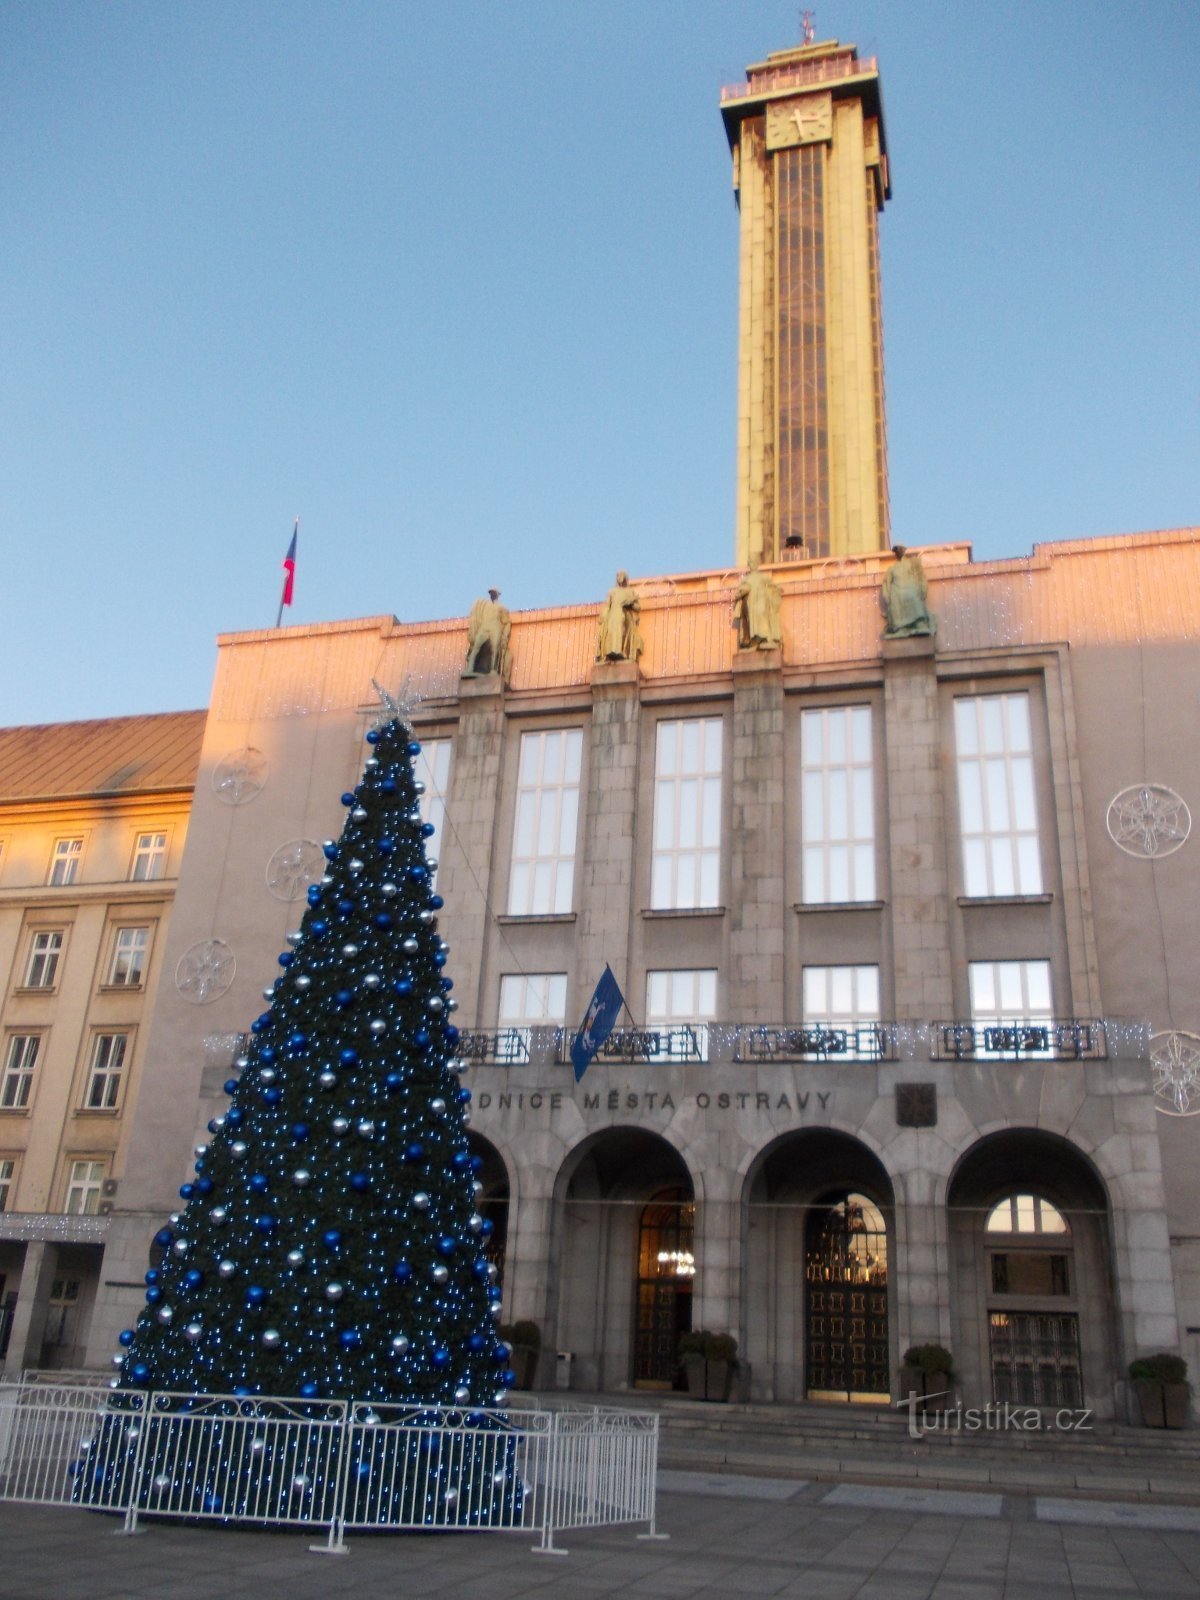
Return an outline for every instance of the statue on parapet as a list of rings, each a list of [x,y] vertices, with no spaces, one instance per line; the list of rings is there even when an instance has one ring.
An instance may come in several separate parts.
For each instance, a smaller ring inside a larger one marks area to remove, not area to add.
[[[595,658],[597,662],[628,660],[636,662],[645,647],[638,625],[640,600],[625,571],[617,571],[615,585],[610,591],[599,612],[596,651]]]
[[[759,566],[758,557],[751,559],[750,569],[735,591],[732,621],[737,630],[737,650],[766,650],[778,648],[782,645],[781,611],[782,591],[773,578]]]
[[[884,573],[879,598],[880,609],[885,619],[884,638],[898,638],[916,636],[932,636],[936,634],[936,619],[926,606],[928,584],[919,553],[910,551],[902,544],[892,546],[894,564]]]
[[[468,618],[468,644],[463,676],[470,677],[498,673],[506,684],[509,680],[512,662],[509,645],[511,630],[511,618],[508,609],[498,603],[500,592],[497,588],[490,588],[486,599],[482,598],[475,601]]]

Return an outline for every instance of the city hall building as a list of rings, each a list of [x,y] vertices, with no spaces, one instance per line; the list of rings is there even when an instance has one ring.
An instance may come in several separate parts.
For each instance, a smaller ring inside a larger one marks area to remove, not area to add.
[[[998,1398],[1127,1417],[1126,1366],[1135,1355],[1170,1349],[1200,1360],[1200,1020],[1194,910],[1200,895],[1197,839],[1200,532],[1189,530],[1040,545],[1030,555],[977,564],[963,543],[920,550],[936,632],[893,629],[879,602],[895,562],[890,546],[876,225],[890,187],[877,71],[848,46],[812,45],[772,56],[723,96],[742,230],[736,574],[725,568],[616,585],[600,615],[594,604],[514,613],[481,659],[465,619],[403,624],[391,616],[223,637],[126,1164],[109,1222],[90,1355],[100,1365],[137,1309],[149,1238],[175,1199],[288,933],[297,928],[381,707],[372,682],[421,692],[414,714],[473,1123],[508,1317],[539,1324],[544,1384],[562,1350],[575,1388],[611,1392],[676,1384],[679,1334],[701,1328],[738,1337],[741,1393],[757,1400],[886,1403],[899,1393],[902,1353],[914,1343],[947,1345],[967,1404]],[[607,965],[625,994],[626,1014],[577,1082],[569,1045]],[[735,629],[745,567],[774,585],[778,626]],[[634,528],[595,577],[599,594],[635,546]],[[608,647],[612,607],[632,618],[622,643]]]

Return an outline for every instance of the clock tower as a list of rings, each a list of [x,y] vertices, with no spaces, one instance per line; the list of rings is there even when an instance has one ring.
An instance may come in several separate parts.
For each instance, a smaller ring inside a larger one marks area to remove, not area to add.
[[[747,70],[747,82],[723,89],[721,109],[733,157],[733,179],[740,212],[740,307],[736,558],[739,564],[862,554],[887,548],[889,531],[877,219],[890,190],[880,84],[875,60],[859,59],[856,48],[826,41],[779,52]]]

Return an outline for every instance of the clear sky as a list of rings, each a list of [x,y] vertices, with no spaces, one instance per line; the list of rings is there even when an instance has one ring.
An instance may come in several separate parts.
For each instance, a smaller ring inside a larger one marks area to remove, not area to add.
[[[293,624],[390,612],[406,620],[461,614],[492,583],[514,609],[600,599],[620,564],[637,577],[730,563],[733,549],[737,224],[718,96],[753,61],[799,40],[799,7],[788,0],[346,0],[342,1],[3,0],[0,40],[0,725],[199,707],[208,700],[218,632],[273,625],[293,516],[302,517]],[[1028,0],[1022,4],[833,0],[815,6],[816,34],[879,56],[895,193],[880,224],[894,536],[914,543],[972,539],[977,559],[1027,553],[1035,542],[1200,523],[1200,182],[1196,157],[1200,16],[1196,0]]]

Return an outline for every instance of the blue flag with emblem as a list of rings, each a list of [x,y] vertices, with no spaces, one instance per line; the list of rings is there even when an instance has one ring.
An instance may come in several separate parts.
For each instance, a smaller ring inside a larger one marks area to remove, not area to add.
[[[612,1031],[618,1016],[624,1005],[624,997],[608,964],[597,985],[584,1018],[571,1046],[571,1057],[574,1067],[576,1082],[580,1081],[591,1062]]]

